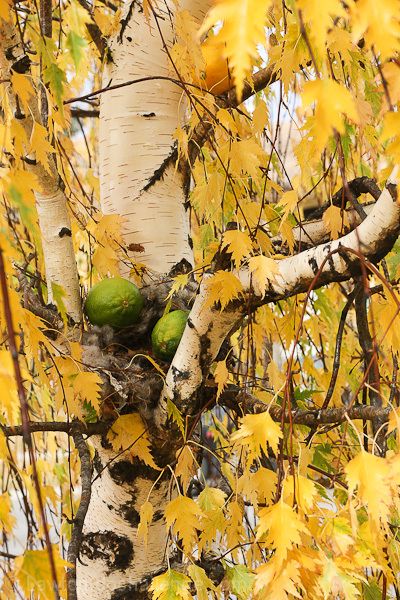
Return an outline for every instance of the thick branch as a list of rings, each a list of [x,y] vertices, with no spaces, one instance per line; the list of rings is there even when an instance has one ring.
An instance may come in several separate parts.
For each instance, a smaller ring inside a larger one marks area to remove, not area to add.
[[[391,249],[400,231],[400,206],[397,202],[398,166],[393,172],[373,209],[366,219],[353,231],[342,238],[319,246],[276,262],[277,274],[271,276],[264,282],[255,282],[246,264],[236,274],[242,284],[241,298],[231,302],[221,311],[218,305],[210,299],[212,292],[208,280],[210,276],[204,277],[200,292],[196,299],[182,339],[167,375],[163,397],[160,404],[159,424],[163,424],[167,421],[166,398],[171,398],[178,407],[186,413],[194,414],[198,407],[199,391],[224,339],[236,328],[247,313],[266,303],[273,302],[307,291],[311,286],[318,288],[330,282],[345,280],[360,273],[360,252],[364,254],[364,259],[375,263],[382,259]]]
[[[388,421],[391,412],[393,408],[389,406],[385,407],[357,405],[350,407],[342,407],[329,409],[301,410],[284,410],[284,422],[304,425],[315,428],[319,425],[334,424],[357,419],[373,421],[378,419],[383,423]],[[282,422],[282,410],[280,407],[272,406],[261,401],[251,394],[245,392],[232,389],[228,389],[223,392],[220,398],[219,403],[228,407],[234,410],[241,416],[247,413],[260,413],[268,411],[275,422]]]

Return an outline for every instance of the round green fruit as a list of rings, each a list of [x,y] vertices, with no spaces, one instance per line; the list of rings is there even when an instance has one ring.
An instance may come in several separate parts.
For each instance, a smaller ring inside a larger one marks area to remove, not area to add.
[[[152,332],[152,344],[155,354],[161,359],[171,361],[177,349],[187,322],[188,315],[185,311],[179,310],[169,312],[169,313],[158,320]]]
[[[135,284],[123,278],[105,278],[90,289],[85,302],[85,311],[88,318],[92,324],[100,326],[109,325],[119,329],[133,325],[138,319],[140,313],[143,307],[143,299],[139,290]]]

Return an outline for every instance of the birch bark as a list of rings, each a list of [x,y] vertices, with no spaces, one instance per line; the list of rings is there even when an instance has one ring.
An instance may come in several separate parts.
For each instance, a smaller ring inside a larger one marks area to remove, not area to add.
[[[174,133],[185,121],[185,98],[181,86],[164,79],[155,79],[103,93],[101,100],[99,146],[101,201],[104,214],[117,213],[125,220],[125,245],[142,245],[144,253],[129,252],[132,259],[159,273],[165,273],[183,257],[193,264],[193,259],[189,238],[188,216],[185,207],[185,197],[181,173],[175,169],[176,159]],[[140,2],[133,2],[126,7],[119,31],[109,43],[111,58],[104,71],[103,86],[121,84],[127,81],[149,77],[176,78],[176,73],[171,70],[164,45],[170,48],[175,38],[171,14],[176,11],[175,2],[169,0],[158,4],[157,23],[152,15],[151,28],[147,25]],[[201,21],[210,5],[210,1],[188,0],[179,4],[179,10],[189,10],[193,18]],[[129,276],[129,267],[120,266],[122,276]]]
[[[35,193],[45,264],[48,295],[48,303],[53,303],[52,282],[62,287],[66,293],[65,302],[66,310],[75,322],[80,322],[82,318],[82,306],[76,262],[71,233],[71,227],[67,207],[67,199],[62,188],[60,179],[53,156],[48,154],[48,162],[49,170],[32,155],[25,157],[26,168],[37,176],[41,191]],[[1,66],[4,73],[3,79],[8,79],[14,68],[19,72],[28,73],[30,62],[23,49],[18,33],[11,22],[1,21],[0,31],[1,41]],[[10,83],[7,87],[8,99],[12,113],[25,130],[26,137],[29,142],[36,123],[41,124],[41,120],[37,95],[31,95],[27,115],[22,110]]]

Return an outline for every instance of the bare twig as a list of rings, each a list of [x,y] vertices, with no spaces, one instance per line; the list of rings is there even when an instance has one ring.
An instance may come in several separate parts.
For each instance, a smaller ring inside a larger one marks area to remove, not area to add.
[[[92,471],[90,457],[90,453],[82,434],[79,430],[73,429],[72,434],[75,445],[79,453],[81,464],[81,483],[82,487],[80,504],[73,522],[73,526],[70,543],[68,549],[68,562],[73,565],[67,569],[67,586],[68,600],[77,600],[76,581],[76,562],[79,555],[82,537],[82,531],[84,522],[90,501],[91,493],[91,479]]]
[[[2,249],[0,247],[0,279],[5,317],[7,325],[8,335],[8,341],[13,363],[15,380],[16,380],[21,413],[23,440],[27,446],[31,462],[33,479],[38,501],[40,514],[42,522],[50,564],[55,600],[59,600],[59,590],[52,545],[50,541],[49,533],[45,516],[44,508],[36,465],[36,461],[29,424],[28,409],[22,377],[18,359],[18,353],[15,340],[15,333],[13,325],[11,309],[6,278]]]
[[[106,435],[111,425],[102,422],[94,423],[74,422],[70,423],[64,422],[36,422],[28,421],[28,424],[30,433],[43,432],[63,432],[72,435],[73,431],[79,431],[86,434],[88,437],[94,435]],[[23,426],[8,426],[0,425],[1,431],[5,437],[22,436],[24,435],[24,431]]]

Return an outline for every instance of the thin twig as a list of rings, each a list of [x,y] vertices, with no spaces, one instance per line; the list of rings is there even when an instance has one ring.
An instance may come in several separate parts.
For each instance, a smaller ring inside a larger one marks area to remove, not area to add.
[[[82,487],[80,503],[75,517],[70,541],[68,549],[68,562],[73,565],[67,569],[67,588],[68,600],[77,600],[76,581],[76,564],[79,554],[81,544],[83,527],[90,501],[91,493],[91,482],[92,470],[90,457],[90,453],[82,434],[79,430],[73,428],[72,436],[80,457],[81,465],[81,483]]]
[[[15,333],[13,325],[10,301],[8,291],[3,256],[3,252],[0,246],[0,279],[5,317],[9,338],[9,347],[12,358],[20,405],[23,435],[23,439],[28,449],[32,468],[32,475],[39,505],[39,510],[43,527],[53,583],[54,594],[55,600],[59,600],[59,590],[52,545],[50,541],[49,533],[45,516],[44,508],[36,465],[36,461],[33,446],[29,424],[28,409],[22,377],[18,359],[18,353],[15,340]]]

